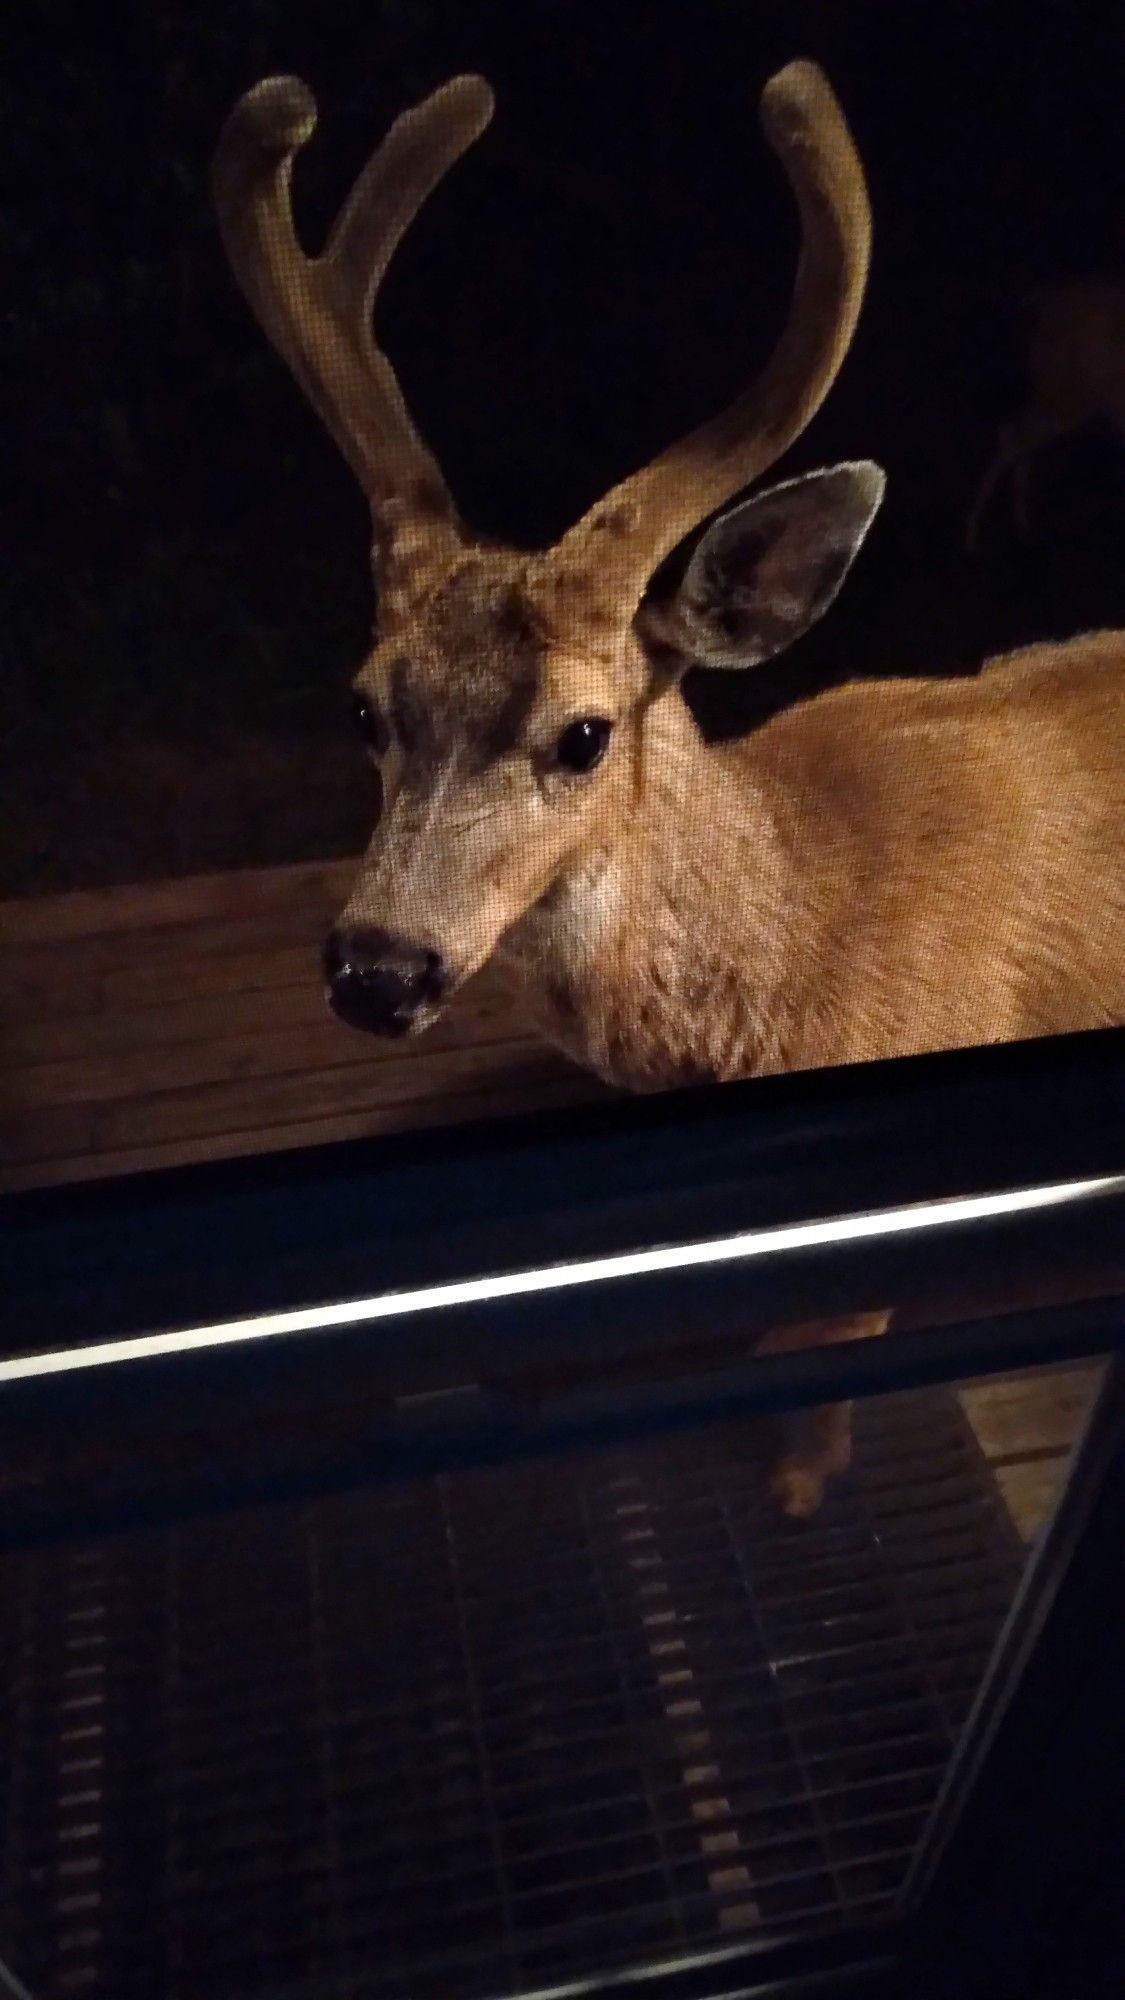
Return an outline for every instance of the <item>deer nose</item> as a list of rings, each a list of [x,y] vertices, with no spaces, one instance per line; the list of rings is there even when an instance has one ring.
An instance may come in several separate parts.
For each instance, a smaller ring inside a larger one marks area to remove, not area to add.
[[[449,981],[442,955],[425,947],[418,947],[379,929],[337,929],[330,932],[323,956],[329,1004],[340,1019],[359,1030],[390,1036],[406,1034],[424,1003],[438,1001]]]

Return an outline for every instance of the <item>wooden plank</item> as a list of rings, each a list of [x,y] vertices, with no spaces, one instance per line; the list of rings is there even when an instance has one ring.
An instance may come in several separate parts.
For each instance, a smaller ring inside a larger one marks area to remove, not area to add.
[[[482,1090],[414,1100],[408,1104],[373,1104],[351,1113],[241,1131],[208,1134],[104,1152],[89,1151],[47,1159],[14,1161],[9,1168],[0,1167],[0,1188],[7,1192],[91,1182],[111,1176],[225,1159],[257,1156],[294,1148],[413,1130],[436,1129],[495,1117],[526,1116],[594,1101],[611,1093],[579,1070],[537,1084],[530,1092],[521,1081],[508,1090],[490,1078]]]
[[[98,1108],[93,1105],[71,1105],[43,1107],[30,1111],[18,1109],[0,1099],[0,1191],[9,1191],[25,1183],[21,1177],[40,1158],[79,1158],[97,1150],[96,1121]]]
[[[23,921],[23,904],[0,905],[0,1021],[10,1026],[56,1019],[78,1019],[109,1008],[223,990],[253,974],[252,958],[259,953],[276,961],[266,969],[267,984],[283,969],[286,979],[319,979],[321,941],[345,897],[352,864],[331,863],[190,879],[133,890],[82,893],[76,915],[67,896],[38,900],[34,926]],[[103,928],[71,928],[82,920],[96,921],[88,907],[91,895],[102,913]],[[235,956],[244,962],[227,976],[221,960]]]
[[[213,1036],[321,1023],[327,1012],[323,992],[302,954],[302,976],[278,985],[246,988],[236,984],[230,990],[172,997],[155,1003],[100,1005],[76,1016],[21,1018],[5,1025],[1,1045],[4,1068],[14,1072],[33,1065],[91,1060],[118,1052],[174,1047]]]
[[[177,1001],[296,987],[320,994],[320,953],[322,933],[274,947],[240,946],[224,953],[203,953],[154,963],[130,958],[100,975],[101,1002],[106,1011],[167,1007]]]
[[[170,1090],[94,1107],[94,1142],[98,1151],[115,1151],[169,1140],[325,1118],[378,1106],[401,1106],[482,1089],[491,1080],[510,1098],[513,1091],[525,1092],[529,1103],[536,1088],[555,1080],[566,1066],[562,1058],[520,1042],[439,1052],[422,1060],[415,1055],[364,1066],[343,1066],[320,1072],[205,1084],[186,1090]]]
[[[1038,1537],[1049,1521],[1067,1472],[1067,1456],[1062,1454],[1049,1459],[995,1468],[994,1475],[1012,1520],[1023,1541],[1030,1546]]]
[[[0,954],[0,1057],[6,1046],[8,1029],[13,1024],[63,1018],[85,1018],[101,1009],[103,1001],[102,978],[96,971],[75,962],[65,974],[56,962],[44,969],[27,965],[19,954]]]
[[[224,953],[305,946],[310,967],[317,968],[321,946],[336,905],[326,905],[320,913],[297,910],[247,908],[236,914],[184,926],[173,924],[129,932],[127,940],[113,933],[98,933],[69,943],[56,940],[0,948],[0,987],[54,981],[63,988],[76,971],[84,975],[103,974],[134,966],[140,971],[153,966],[160,968],[186,967],[200,959]]]
[[[138,949],[123,946],[114,963],[101,970],[85,965],[78,947],[64,977],[57,957],[42,958],[35,952],[12,954],[13,963],[4,966],[0,954],[0,1024],[4,1031],[2,1047],[8,1048],[10,1029],[57,1021],[80,1023],[103,1011],[155,1007],[194,997],[299,985],[319,985],[319,933],[298,943],[262,948],[250,942],[228,952],[148,961]]]
[[[230,1037],[216,1036],[197,1041],[30,1066],[12,1073],[12,1102],[32,1115],[39,1106],[88,1103],[122,1104],[162,1093],[187,1094],[198,1087],[323,1074],[339,1070],[367,1076],[398,1063],[403,1043],[383,1043],[350,1031],[328,1016],[322,1021],[301,1024],[292,1030],[249,1032]],[[435,1044],[425,1052],[427,1064],[438,1048],[447,1053],[476,1050],[496,1044],[530,1052],[541,1047],[530,1036],[514,1033],[510,1021],[457,1018],[451,1025],[434,1029]],[[426,1088],[419,1066],[419,1088]]]
[[[432,1097],[439,1104],[448,1096],[495,1090],[533,1103],[535,1090],[569,1076],[596,1090],[592,1080],[538,1043],[508,1036],[493,1043],[454,1047],[429,1054],[390,1055],[379,1061],[161,1090],[130,1098],[100,1102],[24,1105],[3,1101],[0,1125],[0,1185],[12,1187],[18,1166],[90,1152],[138,1151],[146,1145],[177,1142],[216,1133],[319,1121],[386,1108],[389,1120],[412,1121],[412,1107]]]
[[[1068,1473],[1071,1460],[1104,1377],[1105,1364],[1099,1362],[1070,1367],[1051,1368],[966,1384],[959,1397],[995,1478],[1014,1525],[1024,1542],[1030,1545],[1045,1527]]]
[[[331,1019],[317,972],[301,953],[296,960],[301,975],[278,986],[238,986],[229,992],[191,994],[129,1006],[118,1004],[69,1020],[21,1020],[5,1029],[1,1047],[4,1066],[13,1072],[41,1064],[90,1064],[102,1056],[127,1055],[138,1050],[173,1050],[184,1043],[251,1034],[271,1034],[304,1025],[314,1037],[327,1030],[373,1052],[396,1045],[363,1040]],[[473,979],[426,1035],[426,1049],[461,1030],[472,1037],[482,1024],[506,1018],[513,1024],[519,1019],[512,1000],[492,970]],[[282,974],[291,969],[282,957]],[[28,1081],[30,1093],[39,1087]]]
[[[317,983],[281,992],[235,995],[130,1014],[112,1013],[87,1023],[67,1023],[71,1052],[51,1060],[21,1063],[9,1059],[9,1087],[18,1106],[122,1099],[201,1084],[392,1061],[408,1053],[424,1062],[434,1052],[504,1040],[535,1041],[507,998],[493,989],[458,1001],[417,1044],[380,1040],[347,1028],[330,1013]],[[47,1026],[22,1037],[48,1043],[57,1031]]]
[[[3,910],[5,945],[0,952],[0,1008],[7,1022],[0,1186],[12,1189],[355,1135],[497,1115],[598,1096],[603,1087],[548,1051],[528,1033],[494,969],[487,969],[421,1044],[380,1043],[352,1034],[328,1015],[319,986],[319,946],[324,925],[345,895],[350,864],[332,863],[81,894]]]
[[[57,942],[173,926],[178,928],[250,915],[279,915],[296,908],[328,909],[345,897],[356,865],[353,860],[334,860],[200,875],[113,888],[15,900],[0,905],[0,937],[6,945]]]
[[[961,1401],[984,1453],[989,1460],[1046,1450],[1070,1451],[1083,1428],[1102,1379],[1103,1369],[1100,1363],[966,1385],[961,1391]]]
[[[42,1021],[87,1018],[113,1007],[133,1008],[186,998],[194,993],[240,990],[240,981],[229,965],[230,958],[247,959],[284,952],[293,977],[285,983],[320,985],[322,931],[303,940],[292,924],[273,918],[267,930],[242,924],[189,934],[191,946],[171,942],[168,933],[139,933],[134,951],[123,951],[119,942],[100,938],[86,941],[69,960],[65,948],[34,948],[13,967],[0,953],[0,1048],[5,1046],[10,1029]]]

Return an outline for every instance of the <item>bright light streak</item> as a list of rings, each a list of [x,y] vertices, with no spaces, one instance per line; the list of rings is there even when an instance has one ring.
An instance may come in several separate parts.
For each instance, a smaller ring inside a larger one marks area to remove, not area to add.
[[[163,1357],[205,1348],[353,1326],[448,1308],[553,1292],[631,1277],[724,1264],[811,1247],[868,1240],[1026,1212],[1125,1188],[1125,1175],[922,1204],[827,1220],[751,1230],[713,1240],[610,1255],[551,1266],[437,1284],[338,1303],[246,1316],[230,1321],[123,1338],[79,1348],[14,1357],[0,1361],[0,1382],[86,1370],[141,1359]]]

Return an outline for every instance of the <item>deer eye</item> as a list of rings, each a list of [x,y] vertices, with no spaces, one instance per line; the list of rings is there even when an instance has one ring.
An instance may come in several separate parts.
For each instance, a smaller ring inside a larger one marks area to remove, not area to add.
[[[585,774],[593,770],[603,757],[612,732],[612,724],[608,719],[595,717],[576,720],[567,726],[559,737],[555,751],[555,761],[559,767],[571,774]]]
[[[353,720],[365,743],[375,757],[380,758],[386,754],[390,741],[389,729],[380,711],[369,695],[356,689],[351,696],[351,709]]]

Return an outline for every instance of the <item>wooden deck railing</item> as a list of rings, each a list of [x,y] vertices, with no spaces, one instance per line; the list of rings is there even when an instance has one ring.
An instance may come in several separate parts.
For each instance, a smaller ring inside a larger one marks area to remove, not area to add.
[[[322,937],[344,899],[351,864],[331,862],[209,876],[0,904],[0,1189],[23,1188],[574,1103],[602,1095],[601,1086],[536,1040],[491,972],[477,977],[427,1036],[409,1044],[371,1041],[336,1023],[325,1007],[318,968]]]

